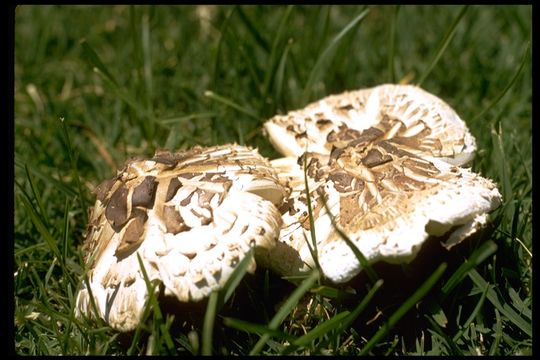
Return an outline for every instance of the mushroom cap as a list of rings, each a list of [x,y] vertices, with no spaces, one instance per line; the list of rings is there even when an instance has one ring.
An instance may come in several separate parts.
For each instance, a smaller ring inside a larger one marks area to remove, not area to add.
[[[85,262],[89,270],[89,284],[97,306],[98,315],[119,331],[130,331],[139,324],[148,296],[148,292],[137,257],[139,253],[149,280],[155,284],[163,284],[165,295],[175,296],[180,302],[197,301],[208,296],[211,291],[222,287],[237,265],[251,248],[264,257],[265,252],[276,244],[282,219],[277,209],[286,193],[269,162],[252,149],[234,144],[207,148],[197,147],[185,152],[158,151],[152,159],[135,159],[128,161],[116,177],[103,183],[96,188],[97,200],[90,212],[87,234],[83,247],[86,252]],[[76,311],[77,315],[93,315],[89,291],[84,284],[78,293]],[[253,260],[248,271],[254,271],[256,265]]]
[[[325,275],[334,282],[348,281],[362,270],[352,250],[336,231],[335,226],[339,227],[371,263],[381,260],[392,263],[409,262],[415,257],[421,246],[431,236],[448,236],[444,246],[450,248],[485,225],[488,213],[500,205],[501,195],[493,182],[457,165],[465,164],[474,156],[475,142],[464,123],[451,108],[439,99],[416,87],[396,85],[384,85],[374,88],[330,96],[299,110],[270,119],[265,125],[271,142],[288,157],[272,161],[283,185],[290,189],[291,195],[282,207],[283,223],[279,245],[272,249],[272,258],[290,259],[285,263],[270,264],[271,268],[284,275],[300,273],[316,265],[307,242],[311,242],[310,228],[303,166],[305,162],[316,236],[318,260]],[[334,227],[324,206],[322,195],[335,221]]]

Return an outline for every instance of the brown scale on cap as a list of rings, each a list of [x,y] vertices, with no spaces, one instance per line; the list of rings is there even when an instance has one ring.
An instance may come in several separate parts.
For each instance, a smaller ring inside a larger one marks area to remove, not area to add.
[[[108,220],[111,225],[115,231],[119,231],[129,218],[129,212],[127,199],[129,191],[127,187],[122,183],[119,188],[114,192],[107,203],[105,213]]]
[[[319,129],[323,130],[331,126],[332,125],[332,121],[328,119],[320,119],[316,121],[316,124]]]
[[[146,209],[152,209],[154,202],[157,186],[154,176],[147,176],[140,185],[134,188],[132,198],[132,207],[140,206]]]
[[[114,184],[115,183],[115,179],[108,179],[99,184],[94,190],[94,192],[96,195],[97,200],[103,202],[105,198],[109,195],[109,192],[111,188]]]
[[[165,225],[167,233],[176,234],[183,231],[190,229],[185,223],[180,213],[176,210],[174,206],[171,205],[167,206],[163,206],[162,219]]]
[[[380,150],[373,148],[369,150],[368,149],[366,156],[361,159],[362,164],[368,168],[372,168],[376,166],[382,165],[388,162],[393,160],[391,156],[387,154],[383,154]]]
[[[168,183],[165,201],[167,202],[171,200],[182,185],[182,184],[178,178],[179,177],[172,177]]]
[[[120,242],[120,244],[116,250],[115,255],[118,259],[125,257],[131,251],[137,247],[143,239],[143,235],[145,231],[144,226],[148,217],[146,212],[139,209],[135,209],[132,213],[130,221],[126,224],[124,233]]]

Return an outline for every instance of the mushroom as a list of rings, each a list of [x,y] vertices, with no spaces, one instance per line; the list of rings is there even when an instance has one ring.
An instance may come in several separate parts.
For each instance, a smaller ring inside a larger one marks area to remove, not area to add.
[[[386,84],[376,87],[329,96],[309,105],[304,109],[273,117],[263,125],[271,143],[286,157],[272,161],[282,183],[291,193],[282,209],[283,223],[278,246],[272,248],[270,258],[290,259],[269,264],[273,270],[283,275],[299,274],[315,266],[312,250],[305,179],[308,184],[315,229],[318,262],[327,278],[338,283],[348,281],[362,270],[361,266],[353,251],[339,235],[336,227],[340,228],[371,264],[380,260],[392,263],[409,262],[415,257],[424,242],[431,236],[445,236],[447,240],[442,244],[449,249],[487,224],[487,215],[501,204],[501,195],[493,182],[461,166],[468,164],[474,156],[476,146],[474,138],[456,112],[440,99],[415,86]]]
[[[88,267],[89,289],[83,284],[76,299],[76,315],[99,316],[113,328],[120,331],[131,331],[139,324],[149,294],[137,257],[138,253],[151,283],[163,285],[165,296],[175,296],[180,302],[197,301],[208,296],[211,291],[222,287],[237,265],[252,247],[257,257],[264,258],[266,252],[276,244],[282,220],[277,208],[286,194],[269,162],[258,154],[257,150],[233,144],[206,148],[197,147],[185,152],[173,153],[165,150],[159,151],[150,159],[135,159],[128,161],[113,179],[104,182],[95,189],[97,199],[89,215],[89,224],[84,245],[86,266]],[[97,308],[97,315],[92,309],[91,293]],[[256,264],[253,260],[248,271],[254,272]]]

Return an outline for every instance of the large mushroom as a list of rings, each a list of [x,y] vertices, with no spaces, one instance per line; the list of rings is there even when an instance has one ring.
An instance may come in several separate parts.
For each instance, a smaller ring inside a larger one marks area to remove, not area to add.
[[[340,228],[369,262],[385,261],[392,263],[409,262],[415,257],[424,242],[431,236],[446,236],[444,246],[449,248],[471,235],[486,224],[488,213],[500,205],[501,195],[493,182],[463,167],[473,159],[476,147],[474,138],[456,112],[440,99],[415,86],[399,85],[383,85],[378,87],[329,96],[302,109],[271,118],[264,126],[272,144],[286,157],[272,161],[272,165],[277,169],[282,183],[292,193],[282,208],[283,222],[279,245],[272,249],[274,258],[291,259],[270,264],[271,268],[284,275],[299,274],[316,265],[312,253],[316,247],[319,263],[325,275],[334,282],[345,282],[360,272],[362,268],[354,252],[335,228]],[[312,245],[305,179],[308,183],[317,243]],[[333,214],[334,224],[327,213],[326,208]]]
[[[152,159],[136,159],[129,161],[116,177],[101,184],[96,189],[97,200],[90,213],[87,234],[84,246],[90,289],[83,283],[76,300],[76,315],[100,316],[112,327],[120,331],[131,331],[139,324],[149,294],[137,256],[139,254],[150,282],[163,284],[165,295],[173,296],[182,302],[202,300],[212,291],[222,287],[237,265],[250,249],[254,248],[256,256],[264,259],[266,252],[276,244],[281,224],[281,216],[275,205],[280,205],[285,193],[268,161],[259,155],[256,150],[236,145],[225,145],[207,148],[196,147],[186,152],[174,153],[159,150]],[[254,271],[256,265],[253,260],[248,271]],[[91,293],[98,313],[93,312]]]

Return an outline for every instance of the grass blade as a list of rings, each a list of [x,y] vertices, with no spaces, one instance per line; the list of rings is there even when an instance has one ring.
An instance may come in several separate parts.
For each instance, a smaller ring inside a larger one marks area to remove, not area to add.
[[[38,206],[40,215],[43,219],[45,225],[48,229],[50,226],[50,221],[44,207],[42,202],[41,197],[35,185],[35,182],[31,173],[27,165],[25,163],[25,166],[24,166],[28,181],[33,195],[36,202]]]
[[[347,329],[361,313],[367,306],[369,304],[376,293],[382,286],[384,282],[381,278],[374,283],[374,284],[367,294],[351,313],[347,319],[343,322],[342,327],[343,329]]]
[[[147,111],[145,108],[139,105],[139,101],[131,94],[121,87],[117,81],[107,69],[96,53],[84,39],[81,43],[83,50],[84,59],[88,62],[94,72],[98,74],[111,88],[115,94],[121,99],[137,113],[142,115],[142,116],[152,120],[154,118]],[[143,127],[148,125],[147,122],[142,122],[141,126],[145,132],[150,130]]]
[[[219,115],[219,113],[213,112],[205,112],[201,113],[197,113],[184,116],[175,116],[167,118],[156,120],[159,123],[163,125],[168,125],[180,123],[187,121],[194,120],[202,118],[208,118],[215,117]]]
[[[253,249],[251,249],[239,263],[220,291],[213,291],[210,296],[207,306],[204,319],[202,337],[202,355],[212,355],[212,343],[214,324],[217,313],[230,298],[238,285],[243,278],[250,264],[253,260]]]
[[[305,293],[310,290],[313,285],[319,278],[319,271],[313,269],[305,279],[295,290],[289,297],[285,303],[281,306],[279,310],[269,323],[269,327],[275,329],[277,328],[295,306]]]
[[[305,85],[302,97],[304,103],[307,103],[314,83],[322,76],[323,72],[324,65],[331,60],[331,58],[334,53],[334,51],[346,35],[358,25],[365,17],[369,13],[369,9],[365,9],[348,24],[344,27],[342,31],[336,35],[318,58],[308,77],[308,79]]]
[[[206,90],[204,93],[205,96],[211,99],[221,103],[236,110],[245,114],[253,118],[258,120],[258,118],[257,114],[253,111],[242,106],[234,102],[229,99],[214,93],[214,92]]]
[[[151,41],[149,19],[149,14],[145,12],[142,17],[142,43],[144,84],[146,102],[147,114],[153,114],[153,102],[154,94],[153,81],[152,66],[151,45]]]
[[[445,297],[449,295],[452,290],[460,283],[461,283],[466,274],[472,269],[473,269],[482,263],[482,262],[497,251],[497,245],[492,241],[490,240],[484,243],[483,243],[481,247],[475,251],[471,255],[452,275],[447,281],[441,289],[441,293],[443,294],[443,298],[438,300],[439,303],[443,301]]]
[[[323,336],[330,331],[339,328],[342,321],[350,315],[350,311],[343,311],[330,319],[318,325],[313,329],[306,334],[292,341],[290,346],[284,349],[281,354],[284,355],[289,354],[297,348],[309,345],[314,340]]]
[[[138,114],[140,114],[144,117],[150,118],[149,114],[147,113],[146,109],[139,105],[139,101],[132,95],[120,87],[111,82],[107,77],[104,77],[102,73],[97,69],[93,69],[97,74],[102,77],[105,82],[111,87],[116,96],[117,96],[122,100]]]
[[[461,328],[454,336],[452,340],[455,343],[460,339],[478,314],[482,308],[488,291],[491,287],[491,286],[488,282],[479,300],[468,319],[465,322],[461,327]]]
[[[531,320],[532,320],[532,312],[528,305],[521,299],[519,295],[514,289],[515,288],[510,287],[508,290],[508,294],[512,301],[513,306],[519,311],[519,313]]]
[[[504,200],[503,205],[504,211],[508,211],[509,215],[508,218],[512,218],[513,215],[514,197],[508,162],[504,147],[503,132],[501,124],[499,122],[499,128],[498,133],[492,126],[491,131],[492,146],[493,150],[492,156],[495,164],[498,171],[497,175],[502,186],[501,192]]]
[[[255,40],[257,44],[259,44],[262,49],[267,53],[270,51],[270,47],[267,42],[257,28],[246,15],[241,6],[238,6],[238,14],[240,18],[248,30],[248,32]]]
[[[257,92],[257,97],[261,97],[262,91],[260,84],[261,82],[259,75],[262,71],[258,65],[257,61],[253,55],[254,50],[251,46],[251,44],[247,43],[238,37],[235,30],[230,30],[231,35],[234,42],[234,48],[238,50],[243,59],[241,62],[246,65],[254,85],[253,87]]]
[[[490,288],[487,293],[487,297],[490,302],[506,317],[515,325],[525,333],[529,336],[532,336],[532,330],[531,323],[522,318],[516,311],[508,306],[509,305],[503,306],[497,294],[494,289]],[[468,275],[475,284],[477,286],[481,288],[485,288],[488,284],[476,270],[472,269],[468,274]]]
[[[39,215],[35,211],[33,206],[24,196],[19,196],[19,201],[22,202],[23,206],[30,217],[30,219],[33,224],[47,244],[54,255],[59,261],[62,257],[55,240],[44,223],[41,219]]]
[[[282,97],[283,91],[283,81],[285,72],[285,68],[287,61],[289,52],[292,45],[292,40],[290,39],[287,43],[283,52],[277,69],[275,79],[276,77],[275,84],[275,98],[282,102],[283,95]]]
[[[359,355],[364,355],[368,353],[395,325],[415,304],[423,298],[436,283],[442,275],[446,269],[447,265],[446,263],[442,263],[428,279],[393,313],[387,321],[368,342]]]
[[[44,173],[37,168],[30,165],[24,164],[19,160],[15,158],[14,163],[16,167],[22,168],[27,167],[31,170],[32,174],[44,181],[49,183],[56,189],[64,193],[67,198],[73,198],[77,195],[76,191],[72,190],[71,188],[67,186],[61,181],[52,177],[49,175]]]
[[[118,87],[119,85],[114,76],[110,73],[101,60],[97,54],[93,49],[87,42],[84,38],[80,44],[82,48],[84,58],[93,68],[97,69],[101,73],[112,83]]]
[[[352,312],[348,311],[345,311],[336,315],[332,318],[318,325],[306,334],[292,341],[290,346],[285,349],[282,353],[282,355],[288,354],[290,353],[299,347],[306,346],[312,341],[323,336],[330,331],[335,330],[339,332],[346,330],[369,304],[376,293],[383,284],[383,279],[377,281],[367,294]]]
[[[212,343],[214,324],[215,318],[217,313],[219,293],[213,290],[209,298],[205,313],[203,326],[202,333],[202,347],[201,351],[202,355],[212,355]]]
[[[232,16],[238,7],[236,4],[226,16],[225,20],[224,20],[220,29],[220,36],[217,45],[216,55],[215,55],[213,71],[213,79],[212,83],[214,88],[218,87],[217,86],[217,82],[219,78],[220,68],[221,60],[220,62],[221,54],[222,44],[224,40],[225,34],[228,28],[230,20]]]
[[[433,329],[428,329],[429,332],[434,333],[440,337],[440,339],[448,349],[450,349],[452,354],[455,355],[463,355],[459,348],[456,345],[449,336],[447,336],[445,332],[444,332],[436,321],[430,316],[426,315],[423,315],[430,324],[432,328]]]
[[[313,285],[319,278],[319,270],[313,270],[310,274],[295,290],[289,297],[285,303],[281,306],[279,310],[271,320],[268,325],[269,328],[274,330],[278,328],[278,327],[297,304],[302,297]],[[270,338],[269,334],[263,334],[259,340],[255,345],[250,352],[250,355],[258,355]]]
[[[278,55],[278,47],[281,42],[283,36],[283,32],[286,24],[294,6],[295,5],[288,5],[282,17],[272,45],[272,49],[270,53],[270,56],[264,80],[262,94],[264,100],[269,92],[272,82],[276,75],[275,69],[277,65]]]
[[[148,293],[148,303],[147,307],[151,307],[153,311],[154,315],[154,320],[157,322],[162,322],[163,318],[159,305],[155,296],[155,285],[151,283],[150,279],[149,279],[143,262],[141,257],[138,251],[136,254],[139,265]]]
[[[417,84],[419,87],[424,82],[427,77],[431,72],[439,60],[449,44],[455,34],[458,25],[468,8],[468,5],[463,5],[460,10],[441,42],[439,47],[435,54],[433,59],[426,70],[424,72]]]
[[[291,341],[293,337],[281,331],[276,329],[272,329],[265,325],[257,324],[242,320],[233,318],[226,317],[222,319],[226,326],[239,330],[261,335],[266,334],[272,337],[281,339],[285,339]]]
[[[328,298],[338,299],[338,300],[342,301],[346,299],[349,300],[353,300],[357,297],[356,295],[334,287],[322,285],[311,290],[312,293]]]
[[[69,157],[74,179],[78,190],[78,196],[81,208],[81,209],[85,209],[89,206],[87,204],[88,202],[86,198],[82,189],[82,183],[81,183],[78,171],[77,164],[75,157],[73,154],[73,150],[67,127],[65,123],[64,118],[60,118],[61,126],[64,138],[66,142],[68,155]]]
[[[494,309],[496,319],[494,331],[494,340],[491,346],[489,351],[489,355],[492,356],[498,354],[498,350],[500,341],[503,335],[502,328],[502,323],[499,311],[496,309]]]
[[[139,36],[140,32],[138,25],[141,18],[140,13],[138,10],[139,8],[134,5],[130,5],[129,10],[129,17],[130,33],[133,45],[133,57],[134,66],[137,76],[133,80],[135,86],[133,87],[137,90],[142,87],[141,85],[143,77],[142,71],[143,65],[143,61],[141,58],[141,54],[143,53],[142,48],[141,36]]]
[[[401,5],[395,5],[392,14],[390,29],[390,37],[389,44],[390,42],[388,58],[388,63],[389,81],[392,83],[396,83],[395,64],[395,52],[396,30],[396,26],[398,14]]]
[[[245,275],[250,264],[253,260],[254,254],[252,248],[238,264],[229,278],[226,282],[221,291],[223,295],[218,304],[218,310],[230,299],[236,288]]]
[[[497,104],[504,96],[513,86],[519,77],[524,67],[527,62],[528,56],[530,49],[530,42],[528,42],[524,53],[521,62],[520,66],[513,77],[507,85],[495,99],[483,110],[470,121],[475,122],[479,118],[480,118]]]
[[[30,245],[30,246],[18,249],[15,250],[15,257],[17,258],[22,256],[26,254],[30,254],[37,251],[45,251],[41,248],[47,247],[47,243],[37,243],[39,244]]]
[[[512,136],[512,138],[511,142],[512,142],[515,153],[517,154],[519,158],[519,162],[522,166],[522,168],[524,172],[527,176],[527,187],[525,192],[524,190],[524,194],[528,195],[531,190],[532,192],[532,177],[531,170],[532,172],[532,167],[528,160],[526,160],[522,150],[518,147],[519,142]]]
[[[153,313],[153,319],[152,323],[153,329],[151,336],[155,336],[154,340],[156,344],[161,345],[161,338],[163,336],[168,352],[172,353],[176,352],[173,341],[167,328],[167,326],[163,326],[164,319],[155,293],[156,285],[151,282],[148,276],[140,254],[137,252],[136,254],[139,265],[148,293],[148,299],[141,320],[141,325],[145,322],[151,310]],[[131,346],[128,350],[128,354],[133,354],[136,348],[143,326],[138,326],[134,335]],[[168,346],[172,344],[172,347]]]
[[[61,260],[64,264],[68,256],[68,250],[72,248],[70,245],[69,230],[69,215],[70,203],[68,199],[66,197],[65,202],[64,208],[63,227],[63,252]]]
[[[304,152],[303,161],[304,183],[306,196],[307,200],[308,214],[310,229],[311,244],[305,239],[312,257],[316,265],[317,269],[320,269],[320,265],[318,259],[317,242],[316,237],[314,220],[312,208],[311,196],[309,187],[308,183],[307,166],[307,147],[305,154]],[[304,237],[306,237],[305,234],[304,232]]]
[[[330,217],[331,223],[334,229],[338,234],[343,241],[345,241],[358,260],[363,270],[365,270],[371,282],[375,283],[379,280],[378,276],[371,266],[369,262],[358,248],[354,243],[339,227],[335,221],[335,219],[330,210],[327,204],[324,194],[320,194],[320,198],[322,201],[326,211],[327,215]]]
[[[313,19],[308,25],[314,32],[310,34],[313,38],[320,39],[316,43],[314,54],[320,54],[322,49],[327,41],[329,34],[329,26],[331,22],[332,5],[323,5],[319,7],[316,15]]]
[[[85,286],[88,291],[90,302],[91,307],[94,314],[94,318],[95,318],[98,325],[98,327],[102,327],[105,325],[103,321],[99,315],[99,313],[93,292],[91,287],[89,281],[87,274],[88,271],[85,271],[83,281]]]

